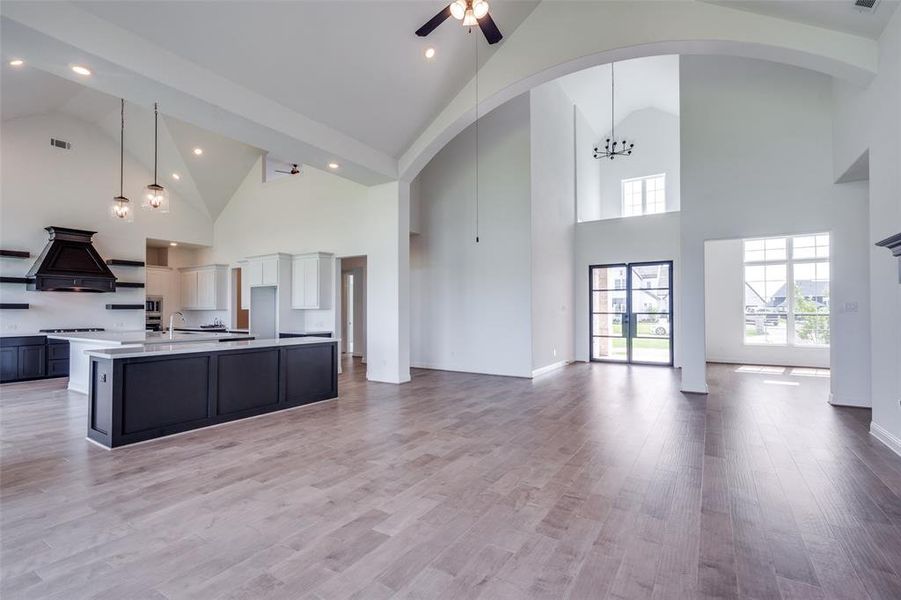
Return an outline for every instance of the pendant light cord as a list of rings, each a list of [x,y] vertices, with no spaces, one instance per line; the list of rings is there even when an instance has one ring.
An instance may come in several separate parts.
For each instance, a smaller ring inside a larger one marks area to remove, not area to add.
[[[158,103],[155,101],[154,106],[155,121],[154,142],[154,185],[157,185],[157,174],[158,152]]]
[[[611,137],[615,145],[616,142],[615,133],[615,122],[614,113],[615,107],[615,89],[614,68],[614,64],[615,63],[611,62]]]
[[[480,228],[479,215],[480,211],[479,192],[479,87],[479,83],[478,36],[473,36],[475,43],[475,94],[476,98],[475,107],[475,141],[476,145],[475,152],[475,202],[476,206],[475,225],[476,234],[475,239],[476,243],[480,243]]]
[[[120,119],[120,194],[120,198],[124,196],[123,189],[124,191],[124,113],[125,101],[123,97],[121,100]]]

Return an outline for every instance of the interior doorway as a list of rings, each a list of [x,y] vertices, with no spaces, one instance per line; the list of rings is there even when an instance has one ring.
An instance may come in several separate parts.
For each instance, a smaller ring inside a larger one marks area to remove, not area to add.
[[[243,298],[242,277],[242,268],[232,268],[232,280],[233,300],[232,305],[234,308],[234,318],[233,329],[249,329],[249,310],[242,307],[242,303],[246,305],[248,299]]]
[[[673,320],[672,261],[595,265],[589,267],[590,307],[590,360],[640,364],[673,365]]]
[[[366,360],[367,326],[367,256],[354,256],[341,258],[341,309],[340,322],[342,333],[341,349],[342,353]]]

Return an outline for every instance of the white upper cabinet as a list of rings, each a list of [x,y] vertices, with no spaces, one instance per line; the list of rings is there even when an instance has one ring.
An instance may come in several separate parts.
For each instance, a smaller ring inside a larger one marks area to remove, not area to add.
[[[227,310],[228,270],[227,265],[210,265],[208,266],[181,268],[180,282],[181,292],[181,309],[186,310]]]
[[[289,260],[289,255],[275,254],[270,255],[249,257],[241,263],[242,271],[242,283],[245,278],[247,287],[258,286],[274,286],[279,284],[279,260]]]
[[[318,253],[295,255],[292,262],[292,309],[326,309],[331,306],[332,284],[334,259],[332,254]]]

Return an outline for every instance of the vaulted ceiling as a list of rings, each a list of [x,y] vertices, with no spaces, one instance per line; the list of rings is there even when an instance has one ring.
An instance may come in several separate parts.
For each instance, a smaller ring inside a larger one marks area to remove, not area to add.
[[[159,136],[159,179],[162,184],[215,219],[260,156],[261,150],[197,127],[163,114],[160,119]],[[37,69],[15,69],[4,64],[0,73],[0,114],[3,120],[27,117],[50,112],[59,112],[96,125],[115,142],[119,140],[120,117],[120,102],[117,98]],[[153,108],[128,102],[126,109],[126,149],[129,160],[136,160],[148,170],[153,169]],[[203,155],[198,157],[193,154],[194,147],[203,148]],[[173,173],[178,174],[178,180],[173,178]]]
[[[5,59],[15,52],[29,57],[29,67],[73,81],[70,64],[89,63],[95,74],[83,82],[92,89],[146,107],[159,99],[168,124],[181,122],[166,128],[175,150],[183,140],[214,130],[225,141],[237,140],[246,148],[259,148],[287,162],[304,163],[321,168],[333,161],[341,164],[336,173],[367,185],[389,181],[408,171],[409,155],[434,123],[444,123],[447,107],[458,107],[478,67],[500,52],[491,63],[508,64],[511,51],[515,56],[520,25],[534,33],[536,13],[553,17],[553,9],[534,11],[540,0],[491,0],[491,12],[506,39],[491,47],[477,31],[471,34],[453,19],[444,23],[425,40],[412,32],[447,4],[447,0],[147,1],[5,1],[0,5],[2,50]],[[713,3],[791,20],[876,38],[900,0],[883,0],[872,16],[851,9],[852,0],[824,1],[708,0]],[[216,184],[219,174],[196,171],[186,156],[181,159],[196,187],[211,213],[216,215],[224,187]],[[13,113],[30,103],[23,95],[3,96]],[[539,40],[529,45],[530,51],[553,54],[553,48],[542,48]],[[431,61],[422,55],[428,46],[437,50]],[[33,103],[52,106],[56,100],[40,98]],[[53,82],[54,90],[66,88],[68,83]]]

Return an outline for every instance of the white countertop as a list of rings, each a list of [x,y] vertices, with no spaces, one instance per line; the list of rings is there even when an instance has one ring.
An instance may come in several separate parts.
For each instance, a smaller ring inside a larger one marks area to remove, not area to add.
[[[254,336],[247,334],[233,334],[216,332],[204,333],[175,332],[171,338],[168,333],[162,334],[140,330],[133,331],[99,332],[45,334],[51,339],[61,339],[73,342],[81,342],[99,344],[106,344],[111,346],[124,345],[156,345],[161,344],[168,345],[184,343],[192,343],[214,341],[224,338],[249,338]]]
[[[229,350],[295,346],[326,343],[337,343],[338,339],[326,338],[307,337],[298,338],[246,340],[230,342],[202,342],[190,344],[181,343],[171,344],[159,344],[103,349],[90,349],[85,352],[89,356],[108,359],[133,358],[180,354],[203,353]]]

